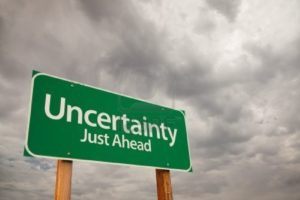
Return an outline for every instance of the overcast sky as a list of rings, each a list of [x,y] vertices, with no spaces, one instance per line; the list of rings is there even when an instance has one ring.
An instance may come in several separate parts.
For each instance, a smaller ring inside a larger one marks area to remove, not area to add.
[[[300,14],[300,0],[294,0],[179,0],[147,1],[79,0],[75,1],[47,0],[0,0],[0,196],[1,200],[23,199],[28,200],[53,199],[55,180],[56,161],[52,160],[22,157],[28,117],[32,69],[147,100],[155,103],[186,110],[187,124],[194,173],[172,172],[174,199],[179,200],[284,200],[299,200],[300,196]],[[155,169],[80,162],[74,162],[73,169],[72,200],[92,200],[97,199],[128,200],[136,199],[151,200],[156,199]]]

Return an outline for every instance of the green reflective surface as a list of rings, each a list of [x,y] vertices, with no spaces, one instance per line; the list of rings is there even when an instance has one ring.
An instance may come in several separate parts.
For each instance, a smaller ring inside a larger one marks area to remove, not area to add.
[[[66,80],[42,73],[38,73],[33,75],[32,90],[31,108],[26,148],[27,152],[32,156],[50,157],[58,159],[82,160],[106,162],[120,164],[126,164],[159,168],[183,170],[188,171],[191,167],[185,121],[183,112],[110,92],[82,84]]]

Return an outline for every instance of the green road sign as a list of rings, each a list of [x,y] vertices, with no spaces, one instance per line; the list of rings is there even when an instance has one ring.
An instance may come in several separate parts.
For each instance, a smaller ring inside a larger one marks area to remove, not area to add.
[[[181,111],[157,105],[83,84],[63,79],[43,73],[36,73],[32,79],[32,87],[30,117],[28,127],[25,149],[29,155],[39,157],[46,157],[60,159],[75,160],[98,161],[119,164],[124,164],[153,167],[157,168],[190,171],[191,166],[184,113]]]

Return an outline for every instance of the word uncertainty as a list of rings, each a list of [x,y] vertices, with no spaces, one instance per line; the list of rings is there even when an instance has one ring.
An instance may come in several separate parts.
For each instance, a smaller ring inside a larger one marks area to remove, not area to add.
[[[68,160],[74,160],[104,162],[112,164],[122,164],[186,171],[191,171],[191,165],[185,119],[185,113],[182,111],[155,104],[124,95],[119,94],[91,86],[57,77],[43,73],[34,72],[32,79],[31,98],[30,109],[24,155],[28,156]]]
[[[118,131],[118,127],[121,127],[123,132],[130,134],[142,136],[152,138],[161,139],[169,142],[169,146],[172,147],[175,143],[176,139],[177,129],[172,130],[163,123],[159,125],[152,123],[147,122],[147,118],[143,115],[143,120],[142,122],[136,119],[129,119],[125,113],[121,116],[115,115],[110,115],[105,112],[101,112],[94,110],[89,110],[83,111],[79,106],[67,105],[66,99],[63,97],[60,98],[60,111],[56,114],[52,114],[50,110],[51,102],[51,94],[46,94],[45,101],[45,112],[48,118],[55,120],[60,120],[64,118],[66,121],[72,123],[73,115],[77,115],[76,124],[85,124],[91,127],[99,127],[100,129]],[[87,133],[85,133],[85,140],[87,137]],[[91,118],[96,119],[92,122]],[[122,126],[117,126],[120,124]]]

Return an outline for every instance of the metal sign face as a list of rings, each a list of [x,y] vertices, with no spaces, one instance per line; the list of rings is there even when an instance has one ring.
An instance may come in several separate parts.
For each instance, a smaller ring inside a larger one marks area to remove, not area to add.
[[[32,156],[39,157],[48,157],[58,159],[75,160],[98,161],[119,164],[125,164],[187,171],[191,170],[188,142],[184,115],[181,111],[157,105],[147,102],[79,83],[67,80],[42,73],[36,73],[32,79],[32,89],[31,104],[28,128],[27,139],[25,147],[26,151]]]

